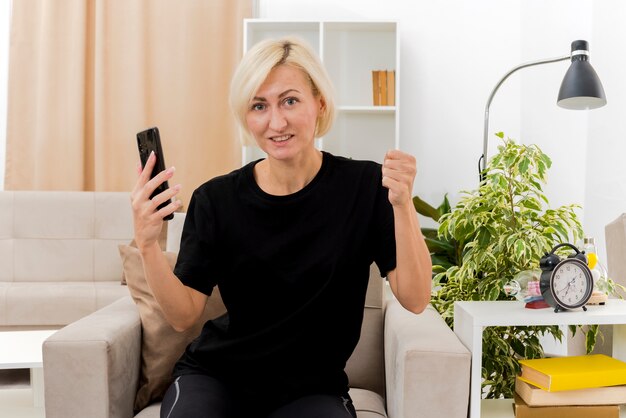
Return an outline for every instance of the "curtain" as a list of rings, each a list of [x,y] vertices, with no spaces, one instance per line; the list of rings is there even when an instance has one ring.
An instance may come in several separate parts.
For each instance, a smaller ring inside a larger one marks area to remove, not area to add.
[[[242,54],[242,36],[243,18],[252,15],[252,0],[14,0],[10,43],[9,84],[5,186],[6,190],[67,190],[130,191],[136,180],[136,165],[139,159],[136,144],[136,132],[152,126],[159,126],[167,166],[177,166],[173,182],[182,184],[181,199],[186,206],[194,189],[211,177],[228,172],[241,164],[241,153],[234,120],[228,106],[228,88],[231,75]]]

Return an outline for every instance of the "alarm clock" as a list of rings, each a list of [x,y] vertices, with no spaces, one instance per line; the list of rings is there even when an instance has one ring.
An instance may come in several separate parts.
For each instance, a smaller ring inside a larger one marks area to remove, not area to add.
[[[545,302],[557,312],[581,307],[586,311],[585,305],[591,297],[593,290],[593,276],[587,264],[587,259],[584,253],[579,251],[573,244],[563,243],[554,247],[550,253],[546,253],[540,260],[540,267],[542,271],[540,281],[540,289]],[[563,260],[554,252],[563,247],[569,247],[576,252]]]

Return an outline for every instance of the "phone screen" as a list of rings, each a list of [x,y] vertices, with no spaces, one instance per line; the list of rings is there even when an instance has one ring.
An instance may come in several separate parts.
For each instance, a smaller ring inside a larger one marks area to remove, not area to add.
[[[137,143],[142,167],[144,167],[151,152],[154,152],[156,157],[156,163],[151,174],[151,179],[166,168],[161,144],[159,131],[157,127],[153,127],[137,133]],[[169,187],[168,182],[166,181],[157,187],[150,197],[151,198],[168,189]],[[171,200],[168,200],[159,205],[158,209],[167,206]],[[173,218],[173,214],[165,216],[164,220],[170,220]]]

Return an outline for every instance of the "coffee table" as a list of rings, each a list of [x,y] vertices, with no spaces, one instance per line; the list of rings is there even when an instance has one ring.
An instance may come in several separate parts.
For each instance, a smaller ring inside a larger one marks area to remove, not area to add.
[[[44,389],[43,370],[42,347],[43,342],[57,330],[22,330],[20,331],[0,331],[0,369],[30,369],[31,379],[31,385],[33,393],[33,403],[35,407],[44,407]]]

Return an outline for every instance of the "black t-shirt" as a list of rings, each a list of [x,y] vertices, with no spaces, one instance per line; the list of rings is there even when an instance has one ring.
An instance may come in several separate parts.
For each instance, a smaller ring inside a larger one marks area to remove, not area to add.
[[[191,343],[175,368],[174,374],[206,373],[236,385],[243,391],[262,395],[279,392],[288,399],[308,393],[346,393],[348,382],[343,369],[359,338],[370,265],[375,260],[383,276],[396,267],[396,256],[393,214],[387,191],[381,184],[381,165],[371,162],[350,160],[324,153],[321,169],[311,182],[299,192],[285,196],[269,195],[261,190],[254,179],[253,162],[227,175],[210,180],[194,192],[187,212],[175,274],[184,284],[208,295],[218,285],[229,317],[207,322],[198,338]]]

